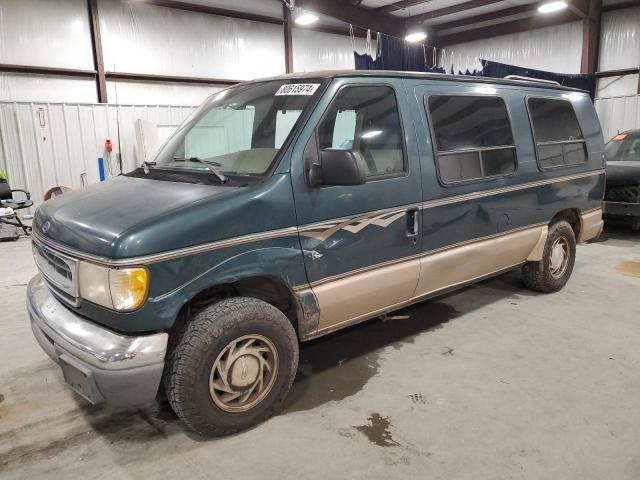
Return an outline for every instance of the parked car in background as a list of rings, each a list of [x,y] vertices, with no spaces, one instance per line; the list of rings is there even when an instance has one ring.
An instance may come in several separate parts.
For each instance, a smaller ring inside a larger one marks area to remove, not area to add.
[[[34,334],[42,347],[61,367],[68,385],[92,403],[135,404],[153,400],[162,384],[173,410],[190,428],[205,435],[221,435],[245,429],[271,416],[285,398],[297,372],[300,343],[518,267],[527,286],[544,294],[561,290],[575,267],[576,244],[597,238],[602,228],[602,201],[605,183],[602,133],[589,93],[546,82],[395,72],[344,71],[292,75],[240,84],[208,98],[165,143],[152,163],[114,179],[63,195],[41,205],[34,216],[33,251],[40,272],[28,286],[28,305]]]
[[[640,129],[620,133],[613,138],[605,145],[606,175],[606,183],[605,198],[603,204],[604,215],[607,222],[630,224],[634,230],[640,230]]]

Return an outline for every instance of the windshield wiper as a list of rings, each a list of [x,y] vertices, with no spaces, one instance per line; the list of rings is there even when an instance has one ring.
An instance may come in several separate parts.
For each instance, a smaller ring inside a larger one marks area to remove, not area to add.
[[[191,157],[187,158],[183,157],[173,157],[173,161],[186,161],[200,163],[204,164],[222,183],[227,183],[228,179],[217,167],[222,165],[218,163],[211,161],[201,159],[198,157]]]
[[[150,170],[149,166],[155,166],[157,162],[153,161],[143,161],[143,169],[145,174],[149,174]]]

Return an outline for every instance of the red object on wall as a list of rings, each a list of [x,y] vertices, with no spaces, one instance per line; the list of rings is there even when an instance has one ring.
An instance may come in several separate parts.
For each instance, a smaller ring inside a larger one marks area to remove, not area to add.
[[[110,139],[106,139],[105,144],[105,152],[112,152],[112,143]]]

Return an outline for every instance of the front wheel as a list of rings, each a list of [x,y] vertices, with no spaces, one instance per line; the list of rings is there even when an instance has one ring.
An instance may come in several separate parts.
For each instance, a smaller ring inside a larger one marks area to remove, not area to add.
[[[203,435],[216,436],[234,433],[248,428],[270,417],[285,398],[295,377],[298,361],[298,343],[295,331],[288,318],[280,311],[268,303],[254,298],[234,297],[213,304],[197,314],[188,325],[184,334],[168,362],[165,383],[167,396],[174,411],[191,429]]]
[[[550,226],[541,261],[527,262],[522,269],[524,283],[528,288],[544,293],[549,293],[561,290],[567,282],[572,272],[575,260],[576,246],[574,231],[567,221],[558,221]]]

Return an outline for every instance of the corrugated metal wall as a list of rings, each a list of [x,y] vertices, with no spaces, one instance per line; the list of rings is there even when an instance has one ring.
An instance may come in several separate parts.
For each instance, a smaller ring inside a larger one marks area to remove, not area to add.
[[[627,130],[640,128],[640,95],[628,95],[626,96],[621,96],[597,98],[595,102],[596,109],[599,117],[605,142],[618,133]]]
[[[106,71],[185,77],[193,76],[238,80],[285,74],[283,26],[187,11],[125,0],[98,0],[104,62]],[[30,65],[90,70],[94,68],[86,0],[0,0],[0,64]],[[96,86],[93,79],[68,76],[0,72],[0,101],[70,102],[97,103]],[[293,38],[293,56],[296,71],[324,70],[334,68],[354,68],[352,44],[349,36],[324,33],[295,28]],[[125,104],[198,104],[221,86],[213,84],[205,85],[127,80],[118,82],[118,94],[116,99],[115,82],[111,79],[107,82],[109,102]],[[206,0],[208,5],[257,13],[276,18],[282,18],[281,2],[258,0]],[[356,48],[364,52],[364,39],[355,39]]]
[[[482,68],[477,59],[484,59],[531,68],[562,73],[580,73],[580,68],[582,37],[582,22],[574,22],[534,30],[463,43],[451,45],[444,48],[444,56],[440,50],[438,61],[440,65],[449,68],[452,62],[456,71],[468,69],[472,70]]]
[[[640,61],[640,7],[636,7],[607,12],[602,15],[600,51],[599,60],[599,71],[638,68]],[[633,128],[640,128],[640,112],[638,91],[640,76],[636,73],[619,76],[599,78],[598,83],[596,106],[606,141],[618,132]]]
[[[122,147],[123,171],[131,171],[139,165],[135,136],[135,120],[144,118],[165,131],[180,124],[195,107],[189,106],[148,106],[89,104],[72,104],[0,102],[0,168],[6,171],[11,185],[15,188],[25,188],[30,191],[36,204],[40,203],[46,190],[54,185],[62,184],[80,188],[81,176],[85,172],[89,184],[99,181],[97,157],[103,157],[105,139],[111,139],[113,144],[112,163],[116,168],[116,154]],[[109,177],[109,165],[104,165]]]

